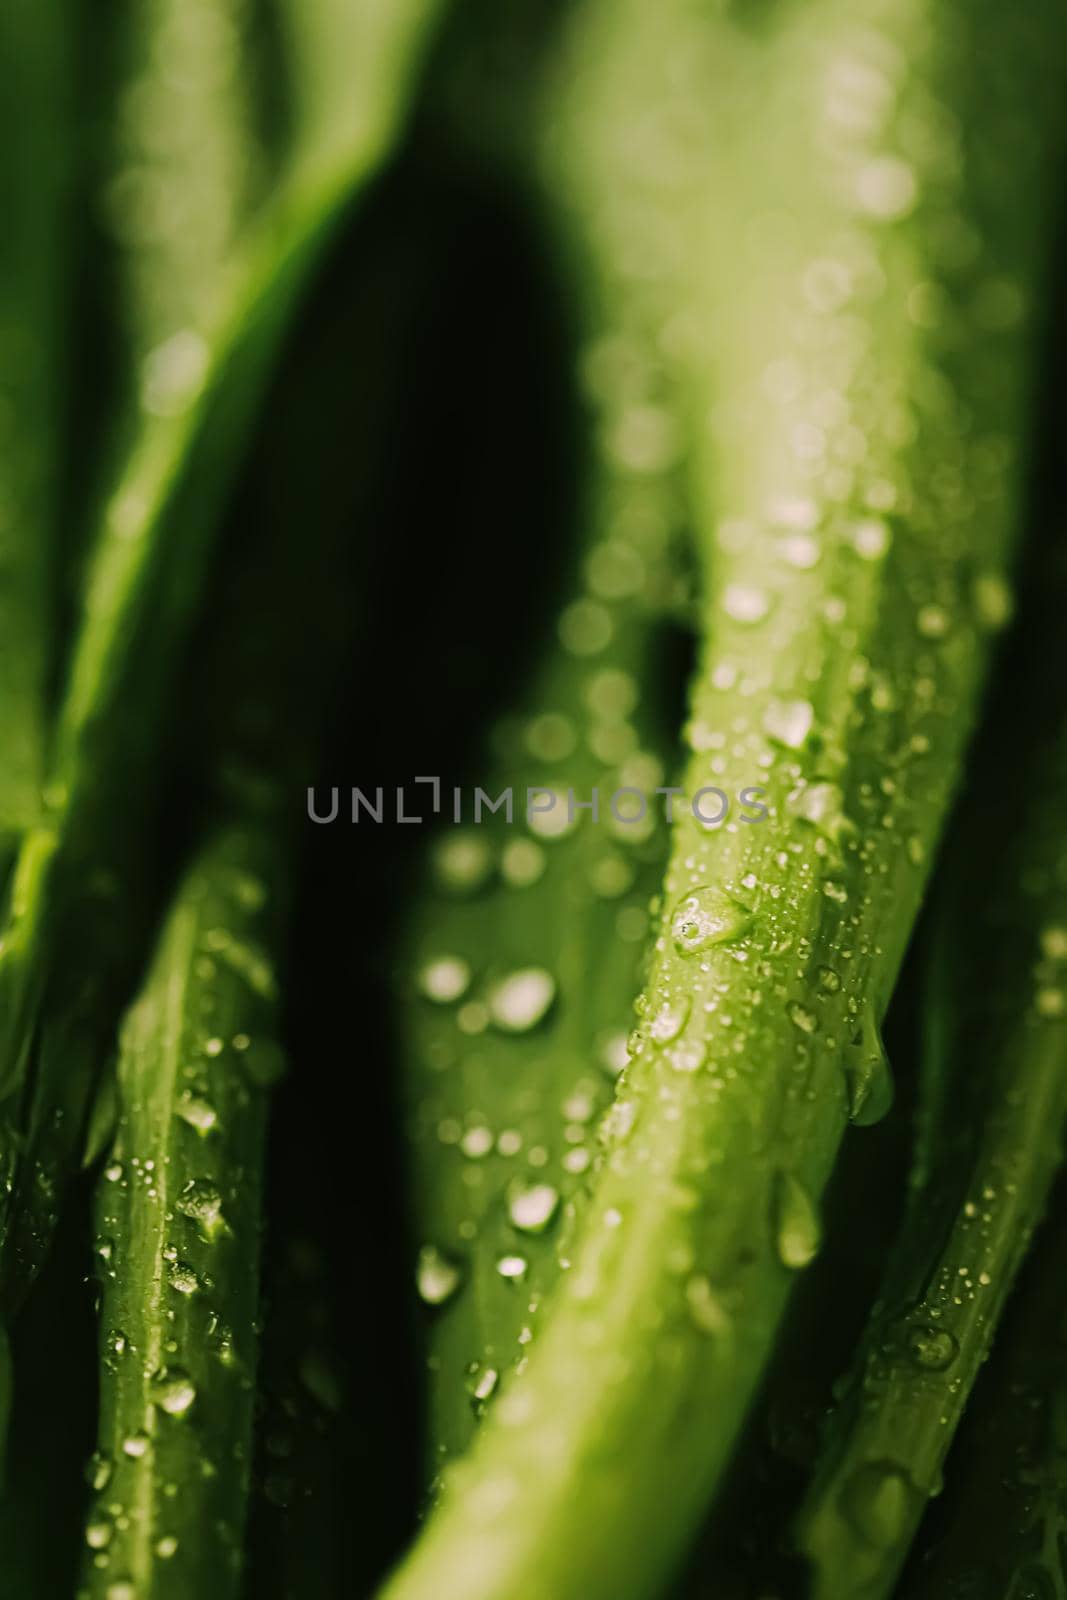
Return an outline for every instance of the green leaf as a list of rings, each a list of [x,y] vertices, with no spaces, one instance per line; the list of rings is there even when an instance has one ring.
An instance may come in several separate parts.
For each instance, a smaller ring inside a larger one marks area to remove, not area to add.
[[[295,159],[290,173],[234,250],[212,321],[184,338],[166,405],[149,413],[108,503],[88,581],[83,625],[76,646],[52,761],[49,815],[25,843],[0,958],[0,1090],[9,1096],[0,1113],[0,1163],[11,1172],[21,1137],[33,1144],[47,1128],[53,1166],[68,1163],[78,1140],[85,1098],[137,955],[147,829],[174,682],[204,587],[222,508],[287,325],[343,209],[370,181],[401,121],[415,63],[436,11],[428,0],[406,0],[389,8],[373,38],[382,53],[374,63],[374,113],[368,125],[331,145],[328,164]],[[53,1197],[41,1206],[32,1247],[20,1246],[9,1292],[17,1299],[34,1269],[52,1224]],[[49,1038],[42,1040],[32,1076],[28,1131],[14,1095],[26,1078],[35,1018],[46,992]],[[64,1107],[63,1132],[55,1134],[56,1105]]]
[[[1061,1160],[1067,1099],[1067,904],[1063,823],[1067,773],[1067,734],[1062,697],[1048,691],[1059,679],[1058,639],[1065,578],[1062,556],[1052,543],[1038,553],[1039,591],[1023,614],[1017,650],[1024,658],[1004,674],[967,806],[958,820],[937,918],[919,1148],[900,1233],[838,1409],[831,1418],[818,1474],[800,1517],[800,1543],[813,1562],[813,1597],[874,1597],[891,1593],[929,1498],[940,1491],[945,1460]]]
[[[88,1517],[84,1592],[113,1600],[117,1584],[140,1596],[237,1595],[239,1588],[257,1347],[260,1205],[267,1088],[279,1077],[284,1059],[278,1036],[278,981],[272,958],[279,913],[279,872],[270,836],[243,826],[223,831],[204,848],[179,891],[144,989],[124,1026],[118,1073],[119,1115],[115,1139],[99,1182],[96,1249],[103,1287],[101,1302],[101,1416],[93,1485],[99,1494]]]
[[[1036,330],[1026,320],[1044,284],[1052,109],[1041,93],[1049,58],[1065,46],[1062,18],[1042,5],[1021,30],[990,4],[788,7],[757,37],[690,7],[635,3],[585,9],[564,83],[573,97],[554,130],[553,153],[582,215],[602,220],[617,258],[662,285],[663,337],[676,356],[695,428],[692,468],[701,547],[709,571],[703,659],[693,689],[687,792],[759,784],[769,815],[761,824],[705,828],[689,809],[677,821],[645,1001],[648,1019],[667,1009],[688,1019],[665,1048],[648,1026],[621,1081],[593,1197],[566,1251],[569,1265],[532,1329],[526,1369],[504,1391],[469,1455],[453,1468],[419,1545],[384,1592],[393,1600],[449,1593],[529,1600],[653,1595],[680,1555],[727,1464],[772,1347],[793,1279],[820,1249],[819,1203],[850,1116],[865,1122],[889,1104],[878,1029],[909,937],[983,683],[991,624],[983,584],[1003,585],[1019,519],[1019,442],[1026,424]],[[927,128],[953,126],[953,158]]]
[[[433,1469],[462,1449],[505,1373],[523,1358],[530,1312],[558,1276],[558,1230],[582,1196],[597,1154],[597,1127],[622,1064],[643,968],[649,901],[664,866],[666,831],[658,788],[668,783],[673,754],[656,718],[656,618],[633,593],[606,606],[595,588],[634,573],[669,588],[671,488],[623,484],[607,472],[600,478],[596,539],[583,565],[594,581],[579,587],[561,611],[555,641],[533,692],[497,728],[492,779],[484,779],[483,798],[493,804],[509,793],[511,814],[480,809],[473,784],[464,791],[466,827],[446,826],[438,834],[412,932],[404,992],[416,1216],[424,1237],[415,1280],[427,1308]],[[585,626],[611,631],[611,640],[587,654]],[[617,518],[626,504],[638,537],[620,538]],[[442,809],[454,810],[454,795],[443,789]]]
[[[0,263],[0,580],[0,710],[4,730],[0,777],[0,885],[20,835],[35,822],[40,810],[46,743],[46,681],[49,659],[56,485],[61,468],[62,405],[60,393],[68,279],[66,224],[71,173],[73,5],[38,7],[29,0],[11,0],[0,18],[0,67],[6,87],[0,112],[0,136],[6,155],[0,175],[0,205],[5,221],[5,247]]]

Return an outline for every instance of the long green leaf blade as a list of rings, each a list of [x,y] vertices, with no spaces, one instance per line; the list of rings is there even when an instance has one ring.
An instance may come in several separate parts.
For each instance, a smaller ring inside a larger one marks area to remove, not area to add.
[[[11,0],[0,17],[0,67],[6,87],[0,107],[0,141],[6,153],[0,178],[0,204],[5,221],[5,247],[0,258],[0,395],[4,412],[0,424],[0,715],[4,729],[0,760],[0,884],[20,835],[36,821],[40,811],[46,747],[46,696],[49,661],[56,485],[61,467],[62,408],[60,390],[66,295],[66,235],[73,113],[72,64],[74,8],[62,5],[41,8],[25,0]]]
[[[128,827],[127,796],[136,795],[139,814],[150,814],[166,707],[208,568],[220,511],[289,318],[345,205],[369,182],[402,118],[413,70],[437,10],[431,0],[406,0],[391,7],[374,37],[383,52],[373,71],[393,66],[393,77],[375,81],[373,138],[360,126],[351,145],[339,139],[326,169],[294,159],[291,175],[235,252],[213,324],[183,340],[162,414],[150,414],[109,503],[88,582],[85,612],[60,721],[50,787],[51,813],[25,845],[16,880],[19,892],[0,953],[0,1082],[7,1090],[0,1141],[8,1166],[23,1139],[32,1145],[49,1129],[51,1164],[60,1170],[76,1148],[82,1104],[98,1058],[97,1031],[113,1016],[137,952],[127,930],[134,924],[146,829]],[[9,1295],[16,1301],[36,1267],[50,1231],[56,1180],[22,1186],[41,1216],[21,1231],[37,1235],[9,1272]],[[25,1080],[35,1016],[45,990],[52,1044],[44,1040],[32,1090],[31,1127],[24,1129],[15,1092]],[[53,1124],[57,1102],[65,1107],[64,1134],[56,1140]]]
[[[125,1023],[118,1068],[118,1130],[100,1181],[96,1248],[103,1287],[101,1306],[102,1379],[100,1445],[90,1473],[98,1498],[88,1521],[85,1593],[112,1600],[124,1585],[137,1599],[194,1594],[221,1596],[239,1592],[257,1345],[260,1209],[266,1101],[264,1090],[281,1073],[277,977],[272,958],[278,917],[276,864],[269,837],[240,826],[220,833],[204,850],[179,891],[144,991]]]
[[[593,108],[597,170],[577,180],[615,219],[631,250],[648,240],[670,300],[680,282],[688,293],[670,323],[696,415],[706,422],[694,469],[711,584],[703,615],[707,641],[691,707],[696,746],[686,778],[691,797],[727,774],[764,785],[769,815],[762,825],[707,828],[688,810],[678,822],[646,999],[649,1018],[671,1007],[689,1020],[666,1050],[650,1030],[620,1086],[592,1204],[566,1253],[570,1264],[532,1337],[527,1369],[503,1394],[412,1557],[385,1592],[394,1600],[451,1592],[529,1600],[653,1595],[681,1551],[728,1459],[769,1353],[793,1279],[820,1248],[819,1201],[850,1114],[862,1122],[886,1106],[886,1074],[878,1034],[973,722],[993,622],[1020,516],[1018,442],[1027,422],[1035,334],[1024,313],[1040,298],[1048,246],[1043,227],[1052,117],[1032,122],[1048,57],[1064,51],[1063,18],[1046,5],[1028,12],[1024,29],[981,0],[944,10],[911,0],[854,7],[831,3],[774,11],[765,31],[724,24],[695,7],[594,7],[586,14],[571,80],[580,116]],[[636,232],[622,199],[628,170],[680,202],[655,235]],[[866,116],[857,83],[878,84],[878,116]],[[952,159],[930,128],[953,126]]]
[[[800,1516],[800,1541],[813,1565],[813,1597],[870,1599],[891,1593],[930,1495],[940,1492],[943,1466],[1061,1160],[1067,1100],[1064,969],[1067,958],[1064,827],[1067,762],[1062,696],[1047,693],[1060,661],[1056,643],[1063,592],[1063,561],[1055,544],[1041,556],[1042,591],[1035,609],[1024,612],[1023,669],[1008,673],[950,859],[951,875],[940,908],[930,999],[933,1016],[923,1087],[923,1132],[899,1238],[837,1412],[831,1417],[820,1470]],[[974,865],[987,852],[994,858],[979,872]],[[1009,768],[1016,776],[1009,791],[1003,781]]]

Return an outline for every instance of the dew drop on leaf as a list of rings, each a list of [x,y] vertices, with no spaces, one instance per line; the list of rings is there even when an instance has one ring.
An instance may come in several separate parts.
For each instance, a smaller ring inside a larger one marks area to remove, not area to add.
[[[1054,1021],[1063,1019],[1067,1014],[1067,998],[1062,990],[1052,987],[1043,987],[1037,991],[1035,998],[1035,1005],[1038,1015],[1045,1020]]]
[[[909,1357],[916,1367],[924,1371],[942,1372],[952,1364],[959,1352],[959,1346],[953,1335],[947,1330],[928,1325],[915,1325],[908,1328],[905,1335],[905,1344]]]
[[[774,701],[768,707],[763,718],[763,728],[770,738],[789,749],[798,750],[804,746],[811,732],[814,722],[814,709],[809,701],[802,700]]]
[[[859,1126],[870,1126],[878,1122],[888,1113],[894,1099],[894,1083],[891,1068],[874,1011],[869,1007],[864,1014],[862,1026],[851,1046],[845,1064],[850,1121]]]
[[[190,1094],[183,1094],[174,1109],[177,1116],[200,1135],[206,1135],[216,1128],[218,1120],[216,1110],[206,1099]]]
[[[770,599],[765,591],[755,586],[744,584],[731,584],[725,589],[722,599],[723,610],[734,621],[745,624],[756,624],[766,617],[770,608]]]
[[[879,519],[867,519],[858,523],[853,530],[852,539],[853,548],[862,559],[870,561],[879,560],[888,550],[890,539],[888,526]]]
[[[471,982],[471,971],[467,962],[456,956],[441,956],[427,963],[420,971],[418,977],[418,986],[424,997],[439,1004],[447,1004],[455,1002],[465,994]]]
[[[176,1208],[180,1213],[198,1224],[201,1234],[210,1241],[226,1227],[222,1212],[222,1197],[217,1187],[206,1179],[191,1179],[182,1188],[176,1200]]]
[[[815,1259],[821,1245],[821,1226],[817,1210],[806,1188],[791,1173],[779,1172],[776,1179],[774,1199],[774,1229],[777,1251],[782,1264],[792,1270],[803,1270]]]
[[[106,1489],[113,1475],[113,1464],[110,1458],[100,1452],[94,1452],[89,1458],[85,1471],[85,1479],[90,1488],[99,1493]]]
[[[623,1071],[629,1060],[626,1034],[619,1032],[608,1036],[600,1043],[599,1060],[602,1067],[609,1076],[615,1077]]]
[[[474,833],[463,832],[450,835],[438,844],[434,857],[434,872],[438,883],[446,892],[459,896],[475,894],[485,886],[492,872],[492,855],[487,840]]]
[[[921,1497],[902,1468],[891,1462],[867,1462],[856,1470],[847,1481],[842,1494],[842,1507],[849,1522],[863,1540],[878,1549],[887,1549],[896,1544],[904,1533]]]
[[[1057,962],[1067,962],[1067,928],[1057,925],[1048,925],[1041,931],[1040,942],[1042,953],[1047,959]]]
[[[494,1141],[492,1130],[484,1125],[477,1125],[468,1129],[462,1136],[459,1142],[461,1151],[468,1159],[478,1160],[487,1156],[492,1149]]]
[[[195,1384],[187,1372],[177,1367],[165,1367],[158,1370],[151,1380],[149,1393],[152,1402],[168,1415],[177,1418],[184,1417],[190,1410],[196,1399],[197,1392]]]
[[[522,1232],[535,1235],[545,1232],[555,1218],[560,1202],[560,1195],[553,1186],[546,1184],[518,1185],[509,1190],[508,1205],[508,1216],[513,1227]]]
[[[786,1013],[793,1026],[805,1034],[814,1034],[818,1029],[819,1024],[816,1014],[809,1008],[799,1001],[793,1000],[786,1004]]]
[[[944,608],[936,604],[930,603],[921,607],[916,616],[916,627],[922,637],[931,640],[940,640],[950,632],[951,620]]]
[[[844,797],[838,785],[828,781],[801,783],[786,798],[786,810],[798,819],[808,823],[826,838],[836,845],[847,835],[854,831],[854,825],[844,812]]]
[[[183,1295],[190,1296],[196,1293],[201,1287],[200,1280],[194,1268],[189,1264],[181,1260],[175,1260],[170,1263],[167,1275],[171,1287],[177,1292]]]
[[[650,1023],[648,1030],[650,1038],[657,1044],[664,1044],[676,1039],[683,1029],[690,1013],[691,1001],[689,996],[683,994],[676,1000],[666,1000],[659,1006]]]
[[[114,1525],[110,1518],[102,1514],[91,1516],[86,1526],[85,1533],[86,1542],[91,1549],[98,1551],[106,1549],[113,1539],[114,1533]]]
[[[997,632],[1004,628],[1012,618],[1014,604],[1012,590],[1005,578],[998,572],[986,572],[978,575],[973,582],[972,595],[975,613],[979,624],[991,632]]]
[[[475,1412],[480,1415],[496,1390],[499,1380],[499,1372],[493,1367],[475,1365],[469,1377],[467,1386]]]
[[[690,892],[674,910],[671,928],[674,945],[679,954],[693,955],[715,945],[729,943],[741,937],[751,923],[751,913],[743,906],[713,886],[702,886]]]
[[[689,1278],[685,1286],[685,1296],[691,1321],[700,1332],[711,1336],[722,1335],[730,1329],[730,1318],[706,1275],[695,1275]]]
[[[501,870],[505,883],[516,889],[530,887],[540,879],[544,872],[547,858],[542,847],[532,840],[519,839],[507,844],[501,859]]]
[[[425,1304],[436,1307],[443,1305],[454,1295],[460,1286],[462,1274],[459,1266],[434,1245],[423,1245],[419,1253],[416,1270],[416,1285],[419,1296]]]
[[[687,1074],[696,1072],[703,1066],[707,1056],[707,1046],[702,1038],[692,1038],[680,1042],[667,1052],[667,1060],[673,1071]]]
[[[544,968],[531,967],[514,972],[498,984],[489,997],[489,1011],[492,1022],[501,1032],[522,1033],[534,1028],[545,1016],[553,1004],[556,992],[555,979]]]

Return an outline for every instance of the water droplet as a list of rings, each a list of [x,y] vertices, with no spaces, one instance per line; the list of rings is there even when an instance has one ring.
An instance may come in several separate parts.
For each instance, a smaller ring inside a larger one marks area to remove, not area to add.
[[[950,630],[950,617],[943,607],[932,602],[921,607],[916,617],[916,627],[921,636],[927,639],[936,640],[944,638]]]
[[[434,1245],[424,1245],[419,1252],[416,1273],[416,1283],[418,1294],[425,1304],[436,1307],[444,1304],[458,1291],[462,1276],[460,1267]]]
[[[889,529],[885,523],[877,519],[867,519],[858,523],[853,530],[852,537],[853,548],[862,559],[874,562],[884,556],[889,547],[890,539]]]
[[[85,1533],[86,1542],[91,1549],[99,1551],[106,1549],[112,1541],[114,1534],[114,1525],[110,1518],[105,1515],[98,1515],[94,1514],[87,1523]]]
[[[702,1038],[693,1038],[679,1043],[667,1052],[667,1060],[673,1071],[684,1073],[692,1073],[698,1071],[703,1065],[707,1056],[707,1046]]]
[[[157,1540],[155,1547],[155,1551],[158,1557],[163,1560],[171,1560],[179,1548],[179,1540],[174,1535],[164,1535]]]
[[[202,1179],[191,1179],[183,1186],[176,1200],[176,1209],[183,1215],[196,1222],[203,1237],[210,1241],[227,1228],[222,1212],[222,1198],[219,1190],[213,1183]]]
[[[496,1262],[496,1270],[501,1277],[511,1281],[521,1281],[525,1276],[528,1269],[528,1264],[525,1258],[518,1255],[510,1254],[502,1257]]]
[[[469,1378],[467,1387],[476,1413],[481,1414],[497,1389],[499,1381],[499,1373],[495,1368],[475,1366]]]
[[[434,872],[439,885],[448,892],[457,895],[475,894],[486,885],[492,870],[492,856],[487,840],[475,833],[461,832],[452,834],[440,841],[434,853]]]
[[[597,1105],[594,1089],[579,1087],[564,1100],[561,1109],[566,1122],[581,1124],[589,1123],[596,1113]]]
[[[133,1460],[144,1458],[149,1448],[150,1442],[148,1435],[142,1431],[129,1436],[124,1440],[122,1448],[124,1455]]]
[[[808,1192],[795,1176],[781,1171],[777,1176],[775,1187],[774,1215],[775,1235],[778,1254],[783,1265],[792,1270],[800,1270],[807,1267],[817,1256],[821,1242],[821,1226],[816,1208]]]
[[[1041,931],[1040,942],[1042,952],[1047,959],[1057,962],[1067,961],[1067,928],[1056,925],[1049,925]]]
[[[520,1231],[530,1234],[541,1234],[550,1226],[558,1210],[560,1199],[558,1191],[549,1184],[536,1184],[529,1186],[514,1185],[509,1192],[508,1203],[508,1214],[511,1224]]]
[[[591,867],[589,875],[591,885],[595,893],[602,899],[616,899],[625,894],[632,886],[634,879],[634,868],[618,851],[603,854]]]
[[[791,749],[801,749],[811,733],[814,721],[814,710],[810,702],[802,700],[789,701],[774,701],[768,707],[763,718],[763,727],[768,736],[780,744]]]
[[[1013,613],[1013,597],[1011,588],[1003,575],[995,572],[986,572],[975,577],[972,592],[975,613],[980,625],[992,632],[1000,631],[1009,623]]]
[[[817,970],[817,975],[820,986],[826,993],[838,993],[842,985],[841,977],[836,970],[828,966],[820,966]]]
[[[605,1071],[611,1076],[616,1076],[622,1072],[629,1061],[626,1034],[619,1032],[606,1037],[602,1042],[599,1054],[599,1060]]]
[[[887,1549],[897,1544],[906,1532],[911,1521],[921,1505],[922,1498],[903,1469],[891,1462],[868,1462],[856,1470],[845,1485],[842,1495],[842,1506],[850,1523],[865,1542],[877,1549]]]
[[[555,789],[544,789],[539,791],[536,807],[528,805],[526,821],[530,831],[542,840],[561,840],[576,830],[584,814],[578,810],[577,805],[571,806],[567,791]],[[552,796],[551,803],[547,802],[547,796]]]
[[[819,1024],[817,1016],[814,1012],[797,1000],[792,1000],[786,1004],[786,1013],[791,1023],[800,1031],[809,1035],[817,1032]]]
[[[197,1394],[196,1386],[186,1371],[176,1367],[163,1367],[153,1376],[149,1391],[152,1402],[168,1415],[177,1418],[184,1417],[195,1402]]]
[[[562,644],[569,653],[581,657],[593,656],[603,650],[611,640],[613,629],[611,613],[607,608],[592,600],[578,600],[567,607],[562,614],[558,626],[558,632]]]
[[[879,1122],[888,1112],[894,1099],[894,1083],[891,1068],[874,1011],[869,1007],[864,1013],[860,1031],[853,1041],[845,1066],[850,1120],[858,1126],[869,1126]]]
[[[525,740],[528,751],[539,761],[552,762],[563,760],[574,751],[577,741],[574,727],[569,719],[558,713],[544,713],[532,719],[525,730]]]
[[[1038,1015],[1047,1020],[1060,1020],[1067,1012],[1067,1001],[1062,990],[1050,987],[1039,989],[1035,997],[1035,1004]]]
[[[203,1098],[190,1094],[182,1094],[175,1108],[175,1114],[200,1135],[206,1135],[216,1128],[218,1120],[215,1108]]]
[[[674,1040],[682,1031],[690,1013],[691,1001],[689,996],[683,995],[676,1000],[665,1000],[657,1010],[649,1026],[649,1035],[656,1043],[663,1044]]]
[[[494,1137],[491,1129],[484,1125],[477,1125],[467,1130],[460,1139],[460,1147],[464,1155],[470,1159],[475,1160],[482,1159],[490,1153],[494,1142]]]
[[[703,1275],[694,1275],[686,1282],[685,1295],[690,1317],[695,1326],[702,1332],[712,1336],[721,1336],[730,1330],[730,1319],[720,1299],[716,1294],[709,1279]]]
[[[176,1259],[170,1263],[167,1274],[170,1285],[177,1292],[183,1295],[190,1296],[196,1293],[201,1287],[200,1280],[194,1268],[187,1262]]]
[[[747,624],[757,624],[766,617],[770,608],[770,599],[765,591],[755,586],[743,584],[731,584],[725,589],[722,600],[723,611],[736,622]]]
[[[818,542],[808,534],[796,533],[780,540],[777,547],[782,560],[798,570],[809,570],[817,565],[820,558],[820,548]]]
[[[471,969],[467,962],[456,956],[443,956],[427,963],[418,974],[418,984],[421,992],[427,999],[440,1004],[448,1004],[460,999],[466,992],[471,982]]]
[[[681,954],[691,955],[715,945],[729,943],[739,938],[751,924],[751,913],[743,906],[713,886],[703,886],[694,890],[678,904],[672,918],[672,935],[676,950]]]
[[[94,1452],[88,1460],[85,1471],[85,1479],[90,1488],[99,1493],[106,1489],[113,1475],[113,1464],[110,1458],[99,1452]]]
[[[112,1328],[107,1331],[104,1340],[104,1345],[108,1358],[113,1362],[113,1358],[124,1356],[130,1347],[126,1333],[120,1328]]]
[[[949,1331],[929,1325],[914,1325],[907,1328],[905,1335],[905,1343],[908,1354],[915,1366],[925,1371],[939,1372],[948,1368],[959,1353],[958,1343]]]
[[[839,845],[842,839],[855,831],[854,825],[845,813],[843,792],[837,784],[827,781],[818,781],[813,783],[801,783],[786,797],[786,808],[792,815],[810,824],[834,845]]]
[[[546,864],[546,853],[534,840],[519,839],[507,844],[501,859],[501,869],[504,880],[510,887],[518,889],[531,886],[542,877]]]
[[[105,1600],[137,1600],[135,1587],[131,1580],[123,1579],[109,1584],[105,1593]]]
[[[553,1003],[556,992],[555,979],[543,968],[532,967],[517,971],[498,984],[489,998],[489,1009],[493,1024],[502,1031],[512,1033],[523,1033],[537,1025],[546,1015]]]

